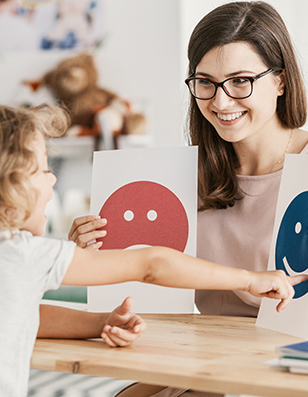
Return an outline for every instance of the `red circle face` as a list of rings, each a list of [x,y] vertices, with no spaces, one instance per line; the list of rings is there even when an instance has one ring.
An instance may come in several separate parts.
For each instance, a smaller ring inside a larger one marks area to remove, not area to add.
[[[138,245],[163,246],[176,249],[183,252],[187,244],[189,228],[187,214],[181,202],[176,195],[167,188],[157,183],[146,181],[139,181],[130,183],[121,187],[111,194],[104,204],[99,214],[102,218],[106,218],[108,222],[103,229],[107,231],[107,235],[100,240],[104,243],[100,249],[123,249]]]

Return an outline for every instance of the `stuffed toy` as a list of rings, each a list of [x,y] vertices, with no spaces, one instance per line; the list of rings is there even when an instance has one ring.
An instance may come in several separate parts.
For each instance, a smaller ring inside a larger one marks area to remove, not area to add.
[[[98,86],[98,73],[95,66],[93,57],[87,53],[82,53],[73,57],[65,59],[57,65],[54,69],[47,72],[39,82],[23,82],[26,84],[30,84],[33,90],[42,89],[48,89],[57,101],[64,104],[70,112],[71,120],[71,125],[66,134],[68,136],[72,136],[91,135],[97,137],[104,136],[105,128],[114,138],[114,143],[116,148],[116,137],[121,134],[141,134],[145,132],[145,116],[132,110],[132,105],[115,93]]]

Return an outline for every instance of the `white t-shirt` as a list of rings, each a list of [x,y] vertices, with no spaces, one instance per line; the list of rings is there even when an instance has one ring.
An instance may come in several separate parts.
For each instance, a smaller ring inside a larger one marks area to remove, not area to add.
[[[30,361],[39,325],[39,307],[40,301],[45,291],[58,288],[72,260],[75,250],[75,243],[66,241],[33,236],[30,232],[22,231],[16,231],[11,239],[0,238],[0,363],[0,396],[11,397],[23,397],[27,395]]]

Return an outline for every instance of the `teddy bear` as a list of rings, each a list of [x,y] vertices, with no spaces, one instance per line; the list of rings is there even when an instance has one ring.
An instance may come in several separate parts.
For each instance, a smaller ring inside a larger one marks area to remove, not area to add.
[[[117,147],[117,137],[121,134],[141,134],[145,132],[146,122],[144,114],[133,111],[131,103],[121,97],[115,93],[98,85],[98,74],[92,55],[87,53],[81,53],[72,57],[66,58],[57,65],[56,67],[44,74],[38,85],[50,91],[55,99],[66,106],[70,113],[71,121],[71,125],[66,134],[68,136],[80,136],[89,135],[97,137],[104,137],[105,129],[111,134],[114,140],[114,146]],[[31,89],[37,89],[37,85]]]

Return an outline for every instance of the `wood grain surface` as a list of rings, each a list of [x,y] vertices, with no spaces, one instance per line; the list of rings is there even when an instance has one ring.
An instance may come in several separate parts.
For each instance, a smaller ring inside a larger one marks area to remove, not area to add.
[[[269,367],[263,362],[277,356],[274,349],[278,346],[298,342],[302,339],[255,326],[255,319],[238,317],[210,316],[194,314],[142,314],[147,323],[147,331],[132,345],[125,348],[110,348],[98,340],[53,340],[42,339],[36,341],[31,364],[32,368],[36,368],[50,370],[141,381],[147,383],[199,390],[240,395],[244,394],[274,397],[308,397],[308,376],[293,374]]]

